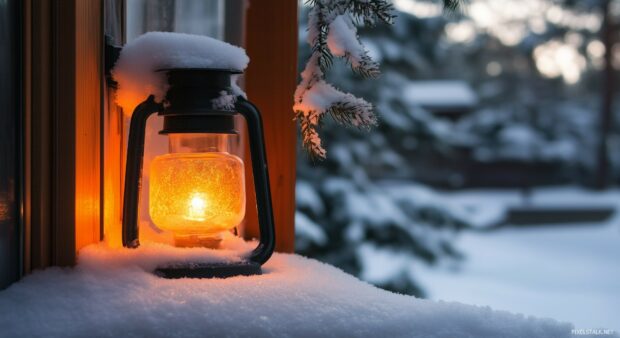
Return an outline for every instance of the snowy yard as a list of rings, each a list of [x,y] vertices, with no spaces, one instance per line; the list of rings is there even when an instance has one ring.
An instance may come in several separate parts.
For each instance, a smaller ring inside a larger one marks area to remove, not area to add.
[[[457,270],[451,267],[433,268],[416,265],[413,272],[429,294],[430,299],[462,302],[469,304],[486,305],[496,308],[572,322],[578,328],[608,328],[620,331],[620,227],[620,218],[616,212],[616,216],[603,224],[584,224],[548,225],[521,227],[509,227],[487,232],[466,232],[457,238],[456,246],[467,256]],[[537,190],[533,193],[530,203],[535,206],[618,206],[620,201],[619,191],[599,192],[586,192],[571,188]],[[521,198],[516,191],[465,191],[449,195],[453,201],[468,201],[497,207],[522,204]]]
[[[94,245],[80,251],[80,264],[75,268],[51,268],[34,273],[0,293],[0,337],[115,337],[119,336],[142,337],[222,337],[268,337],[272,336],[295,337],[331,336],[336,337],[372,337],[380,334],[392,337],[570,337],[571,325],[548,319],[538,319],[470,305],[424,300],[383,291],[325,264],[295,255],[277,254],[265,265],[263,276],[237,277],[228,279],[178,280],[162,279],[148,272],[158,263],[212,255],[210,260],[235,259],[223,253],[214,258],[210,249],[174,249],[170,247],[146,245],[134,250],[108,248],[102,245]]]

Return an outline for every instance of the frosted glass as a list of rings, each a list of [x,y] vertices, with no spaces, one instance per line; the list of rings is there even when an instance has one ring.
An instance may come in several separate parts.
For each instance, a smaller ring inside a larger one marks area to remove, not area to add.
[[[229,230],[239,225],[244,218],[245,208],[245,187],[243,162],[236,156],[221,152],[209,152],[205,153],[173,153],[156,157],[150,167],[149,211],[151,218],[158,228],[172,232],[177,236],[202,236],[215,235],[223,231]]]

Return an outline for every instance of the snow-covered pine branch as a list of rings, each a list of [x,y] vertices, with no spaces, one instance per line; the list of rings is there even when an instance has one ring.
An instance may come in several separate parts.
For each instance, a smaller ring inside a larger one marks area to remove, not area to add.
[[[451,11],[453,11],[457,9],[460,5],[463,0],[443,0],[443,4],[445,9]]]
[[[324,73],[332,65],[334,56],[345,59],[353,71],[365,77],[376,77],[379,73],[379,66],[368,54],[368,52],[361,42],[357,33],[356,22],[371,26],[379,21],[390,24],[393,22],[392,5],[388,0],[311,0],[307,2],[313,7],[308,14],[308,43],[312,48],[312,53],[301,75],[302,79],[296,90],[294,109],[296,117],[300,124],[304,146],[312,157],[325,158],[326,152],[322,145],[317,129],[326,113],[343,125],[367,128],[376,125],[376,118],[370,103],[349,93],[343,92],[326,82]]]

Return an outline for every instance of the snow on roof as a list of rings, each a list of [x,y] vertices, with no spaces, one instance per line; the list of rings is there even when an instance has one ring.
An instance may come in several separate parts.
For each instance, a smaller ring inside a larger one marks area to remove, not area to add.
[[[548,319],[539,319],[465,304],[432,301],[391,293],[362,282],[334,267],[296,255],[277,253],[264,265],[264,275],[223,279],[162,279],[149,272],[156,265],[174,259],[188,259],[187,254],[214,255],[214,249],[185,249],[148,245],[135,249],[112,249],[99,244],[87,247],[79,252],[79,264],[74,268],[55,267],[35,272],[0,293],[0,336],[5,337],[206,337],[269,337],[276,336],[299,337],[370,337],[380,335],[390,337],[570,337],[571,325]]]
[[[410,104],[416,105],[431,109],[434,108],[446,108],[454,107],[467,108],[475,106],[478,102],[478,98],[476,94],[469,84],[463,81],[455,80],[434,80],[432,81],[413,81],[403,88],[402,94],[405,100]]]
[[[216,39],[205,36],[180,33],[164,32],[148,32],[125,45],[121,51],[120,56],[112,71],[113,78],[118,84],[118,90],[116,94],[116,101],[124,110],[126,114],[131,114],[135,107],[150,95],[155,95],[156,102],[161,102],[165,96],[168,85],[163,73],[156,70],[171,68],[207,68],[230,69],[242,71],[247,67],[249,60],[244,49]],[[237,95],[243,95],[242,91],[233,82],[233,89]]]

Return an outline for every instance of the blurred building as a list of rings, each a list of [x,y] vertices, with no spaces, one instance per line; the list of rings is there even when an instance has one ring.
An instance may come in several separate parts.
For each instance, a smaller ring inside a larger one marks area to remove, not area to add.
[[[433,80],[431,81],[413,81],[404,87],[402,94],[405,101],[411,105],[419,106],[436,116],[448,118],[452,120],[456,120],[476,109],[479,101],[478,96],[471,86],[466,82],[461,80]]]

